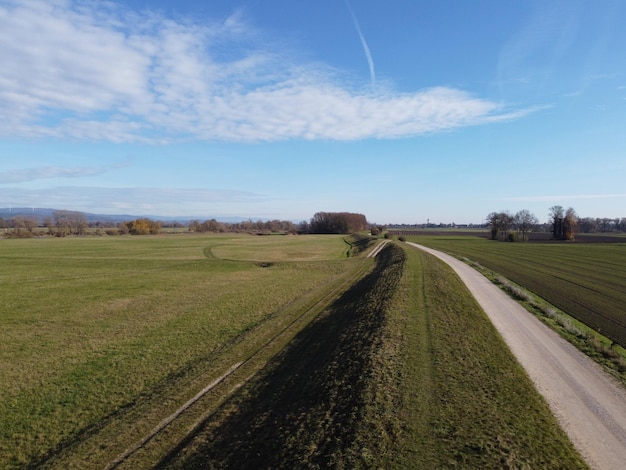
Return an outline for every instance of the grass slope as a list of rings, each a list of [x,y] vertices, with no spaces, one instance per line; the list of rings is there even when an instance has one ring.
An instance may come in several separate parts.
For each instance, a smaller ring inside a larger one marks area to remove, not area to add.
[[[205,421],[184,444],[161,463],[160,468],[558,468],[586,468],[546,405],[482,311],[450,269],[435,258],[391,244],[378,255],[374,270],[336,301],[320,318],[304,330],[284,351],[215,414]]]

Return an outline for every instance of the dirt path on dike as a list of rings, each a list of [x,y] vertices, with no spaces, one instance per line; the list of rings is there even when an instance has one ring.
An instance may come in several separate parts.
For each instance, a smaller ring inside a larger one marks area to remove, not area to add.
[[[545,399],[564,430],[590,466],[595,469],[626,469],[626,390],[595,363],[551,330],[477,271],[452,256],[414,243],[407,244],[435,255],[453,268],[484,310]]]

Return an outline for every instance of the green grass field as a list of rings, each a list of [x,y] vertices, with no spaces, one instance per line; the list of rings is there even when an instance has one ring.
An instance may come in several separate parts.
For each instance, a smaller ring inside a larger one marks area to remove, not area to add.
[[[0,240],[0,325],[3,340],[0,345],[0,468],[103,468],[114,462],[116,468],[214,468],[236,464],[290,467],[309,464],[342,468],[438,468],[454,466],[469,468],[585,468],[522,370],[457,277],[437,259],[392,243],[374,260],[360,256],[357,251],[371,247],[373,239],[346,240],[339,236],[172,235],[168,236]],[[243,364],[170,426],[126,458],[125,451],[208,384],[238,363]]]
[[[410,240],[459,256],[465,257],[502,275],[529,290],[622,346],[626,346],[626,309],[626,243],[503,243],[472,236],[411,236]]]
[[[0,344],[0,468],[34,465],[73,443],[78,436],[88,434],[120,410],[140,402],[198,361],[214,358],[236,338],[266,322],[289,303],[331,286],[356,267],[346,260],[346,244],[341,237],[164,236],[160,237],[130,237],[0,240],[0,295],[2,340]],[[232,259],[216,260],[214,251]],[[259,260],[275,263],[270,267],[261,267]]]

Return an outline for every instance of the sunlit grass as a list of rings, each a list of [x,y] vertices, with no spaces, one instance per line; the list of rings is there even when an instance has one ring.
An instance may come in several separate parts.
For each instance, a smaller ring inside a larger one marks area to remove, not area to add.
[[[0,240],[0,283],[0,328],[3,332],[0,347],[0,467],[22,466],[36,461],[78,432],[92,426],[121,407],[131,404],[167,378],[199,358],[208,356],[242,333],[258,324],[295,298],[326,284],[350,268],[349,263],[337,261],[345,245],[340,236],[300,242],[315,245],[305,263],[276,263],[280,242],[294,243],[287,237],[272,237],[272,244],[256,244],[257,236],[164,236],[73,239]],[[263,267],[239,254],[240,261],[209,259],[205,256],[205,248],[224,243],[244,246],[246,242],[252,242],[254,252],[274,265]]]
[[[45,463],[56,469],[88,462],[109,462],[152,427],[198,391],[180,386],[218,374],[257,349],[307,305],[312,305],[331,286],[355,284],[286,348],[276,345],[279,379],[266,381],[270,413],[292,410],[297,421],[286,415],[283,429],[268,428],[266,437],[277,445],[274,432],[285,438],[285,459],[324,448],[332,449],[332,459],[349,467],[412,468],[439,468],[453,465],[497,468],[501,465],[545,467],[557,462],[574,469],[582,464],[487,319],[457,279],[435,259],[409,250],[407,259],[399,246],[392,245],[378,259],[345,259],[349,245],[339,236],[307,237],[230,235],[155,237],[119,237],[84,239],[8,240],[0,241],[1,314],[0,373],[0,468],[20,468]],[[280,406],[271,405],[280,387],[287,387]],[[168,444],[153,443],[155,452],[169,452]],[[243,401],[255,398],[242,381]],[[375,263],[378,267],[360,282],[357,278]],[[246,405],[253,412],[263,409],[253,400]],[[250,384],[265,383],[266,375],[261,374]],[[314,407],[300,406],[302,397],[312,401]],[[280,433],[295,424],[298,433]],[[245,434],[249,421],[234,430]],[[320,463],[329,456],[318,453]],[[296,383],[293,393],[286,385]]]
[[[308,235],[306,236],[260,236],[241,238],[234,238],[226,239],[221,243],[217,242],[210,248],[211,254],[217,258],[258,261],[303,261],[337,259],[345,258],[348,245],[337,241],[342,239],[336,236],[318,235]]]

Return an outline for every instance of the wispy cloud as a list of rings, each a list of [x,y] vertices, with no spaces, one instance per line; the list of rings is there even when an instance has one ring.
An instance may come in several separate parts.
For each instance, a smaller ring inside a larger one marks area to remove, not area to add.
[[[500,50],[497,67],[497,83],[503,93],[505,89],[515,86],[531,86],[540,92],[554,77],[557,66],[574,43],[580,24],[582,13],[579,3],[573,2],[539,2],[533,5],[533,11],[531,17],[518,31],[514,31],[509,40]]]
[[[363,34],[361,30],[360,25],[354,12],[349,1],[346,0],[346,4],[350,13],[364,51],[369,67],[371,83],[375,86],[376,80],[374,62],[368,45]]]
[[[125,213],[141,215],[173,215],[177,216],[192,215],[200,216],[205,215],[240,214],[243,208],[248,209],[251,204],[267,202],[267,196],[247,191],[223,189],[140,188],[111,188],[63,186],[43,189],[28,189],[12,187],[0,188],[0,207],[18,206],[23,207],[48,207],[100,213]]]
[[[152,13],[134,13],[110,2],[79,2],[72,0],[6,0],[0,7],[0,110],[0,136],[15,138],[57,138],[93,141],[159,143],[188,140],[251,142],[296,139],[351,140],[369,138],[384,139],[411,136],[518,117],[532,110],[507,110],[497,103],[452,88],[440,87],[399,94],[389,89],[359,90],[342,81],[337,74],[316,64],[297,63],[275,48],[257,45],[268,42],[256,40],[260,33],[246,23],[239,12],[221,22],[174,21]],[[371,76],[374,81],[374,63],[355,16],[354,18],[370,67]]]
[[[504,198],[505,201],[516,202],[542,202],[561,201],[582,200],[605,199],[613,199],[626,198],[626,193],[618,193],[616,194],[591,194],[557,195],[545,195],[523,196]]]
[[[0,172],[0,185],[20,183],[25,182],[44,179],[63,178],[74,178],[99,175],[105,172],[108,169],[104,167],[76,167],[72,168],[68,167],[50,166],[44,167],[9,170]]]
[[[22,168],[0,171],[0,185],[14,184],[45,179],[72,178],[80,178],[101,175],[113,169],[123,168],[131,165],[131,158],[106,165],[96,166],[76,166],[72,167],[64,166],[44,166],[29,168]]]

